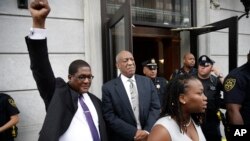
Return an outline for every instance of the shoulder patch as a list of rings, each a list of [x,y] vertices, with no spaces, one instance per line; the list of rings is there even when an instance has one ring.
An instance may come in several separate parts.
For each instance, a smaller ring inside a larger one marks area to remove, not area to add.
[[[14,107],[16,107],[15,101],[11,98],[8,99],[9,104],[10,104]]]
[[[235,85],[236,81],[237,80],[233,78],[229,78],[227,79],[226,80],[224,86],[225,91],[227,91],[227,92],[233,89]]]

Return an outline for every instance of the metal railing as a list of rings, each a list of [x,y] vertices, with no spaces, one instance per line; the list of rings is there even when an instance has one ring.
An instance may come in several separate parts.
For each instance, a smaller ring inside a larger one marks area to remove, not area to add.
[[[131,10],[132,17],[132,21],[135,22],[147,22],[169,25],[186,26],[190,26],[189,19],[190,19],[188,13],[184,13],[171,11],[159,9],[146,8],[142,7],[138,7],[132,6],[132,12]],[[113,15],[120,7],[120,5],[118,4],[107,4],[107,12],[109,15]]]

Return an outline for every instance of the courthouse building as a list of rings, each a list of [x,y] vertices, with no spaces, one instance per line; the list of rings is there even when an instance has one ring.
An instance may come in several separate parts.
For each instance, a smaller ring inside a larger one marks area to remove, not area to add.
[[[215,66],[220,67],[225,76],[232,69],[246,62],[246,55],[250,48],[250,18],[246,18],[246,15],[242,16],[245,12],[245,8],[241,0],[128,0],[48,0],[51,7],[51,11],[46,21],[48,49],[51,63],[55,76],[59,76],[67,80],[68,66],[74,59],[82,59],[87,61],[92,67],[94,78],[90,91],[101,98],[101,87],[103,83],[117,76],[117,71],[115,67],[115,56],[117,52],[124,49],[133,52],[137,66],[137,73],[142,74],[141,62],[149,58],[155,58],[159,66],[159,75],[169,79],[170,74],[176,69],[182,66],[182,58],[184,53],[190,51],[195,55],[196,59],[201,55],[206,54],[216,61]],[[28,0],[1,0],[0,3],[0,75],[0,91],[10,94],[15,100],[20,111],[19,133],[17,141],[32,141],[37,140],[45,115],[45,107],[38,93],[37,88],[30,69],[30,62],[24,37],[29,34],[29,30],[32,25],[32,20],[29,12],[26,6]]]

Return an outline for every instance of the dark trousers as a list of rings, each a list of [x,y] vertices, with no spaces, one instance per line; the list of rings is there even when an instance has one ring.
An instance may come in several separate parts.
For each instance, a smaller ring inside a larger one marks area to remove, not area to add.
[[[221,141],[222,135],[221,137],[220,126],[220,122],[218,121],[207,121],[201,125],[203,133],[207,141]]]

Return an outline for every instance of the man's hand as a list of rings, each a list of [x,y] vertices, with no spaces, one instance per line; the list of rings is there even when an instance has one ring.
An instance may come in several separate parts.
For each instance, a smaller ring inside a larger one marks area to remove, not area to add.
[[[33,28],[45,28],[45,22],[46,18],[50,11],[50,7],[47,0],[33,0],[30,4],[29,10],[33,19]]]
[[[211,71],[217,76],[221,75],[220,74],[220,69],[218,67],[214,66],[213,67]]]
[[[17,124],[19,121],[19,115],[17,114],[15,115],[10,116],[10,120],[2,126],[0,128],[0,133],[9,129],[13,126]]]
[[[218,77],[221,83],[222,85],[224,81],[224,77],[222,73],[220,73],[220,69],[217,67],[213,66],[212,70],[212,74],[213,72],[215,76]]]
[[[148,132],[147,132],[143,130],[137,130],[136,134],[134,138],[134,141],[146,141],[148,136]]]

